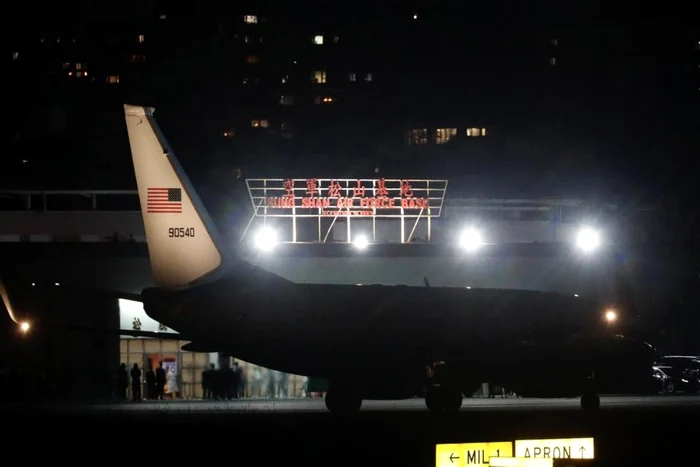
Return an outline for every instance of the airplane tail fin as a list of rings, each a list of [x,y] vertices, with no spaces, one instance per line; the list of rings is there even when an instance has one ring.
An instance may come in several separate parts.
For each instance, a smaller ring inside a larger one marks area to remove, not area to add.
[[[140,106],[124,105],[125,116],[151,265],[155,285],[164,288],[181,288],[212,279],[217,271],[222,271],[224,259],[218,234],[213,223],[153,117],[154,109]]]

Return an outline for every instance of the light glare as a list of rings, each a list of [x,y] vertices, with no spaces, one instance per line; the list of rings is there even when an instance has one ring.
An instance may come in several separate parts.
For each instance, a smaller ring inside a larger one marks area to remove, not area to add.
[[[255,247],[263,251],[270,251],[275,247],[278,242],[277,237],[277,232],[270,228],[264,228],[259,231],[255,237]]]
[[[27,333],[30,329],[30,323],[27,321],[22,321],[24,322],[20,323],[20,329],[23,333]]]
[[[369,243],[369,242],[366,236],[362,235],[361,235],[357,237],[353,243],[356,248],[360,250],[362,250],[366,249]]]
[[[608,310],[605,314],[605,318],[607,322],[611,323],[617,320],[617,314],[616,312],[612,310]]]
[[[589,252],[595,250],[600,244],[600,236],[598,232],[590,228],[582,228],[579,232],[577,236],[576,243],[581,250],[585,252]]]
[[[483,243],[481,235],[479,231],[473,228],[469,228],[463,232],[460,238],[460,242],[461,247],[468,251],[474,251],[478,249]]]

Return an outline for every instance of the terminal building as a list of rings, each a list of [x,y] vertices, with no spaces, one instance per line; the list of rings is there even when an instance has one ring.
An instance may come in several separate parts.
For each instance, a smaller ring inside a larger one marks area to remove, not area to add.
[[[512,288],[555,291],[599,300],[602,304],[624,308],[625,292],[620,288],[621,272],[636,274],[636,282],[647,273],[621,264],[620,256],[640,266],[645,260],[626,248],[628,237],[626,227],[615,220],[613,206],[592,208],[579,200],[553,199],[450,199],[448,180],[332,179],[246,179],[250,204],[248,220],[225,239],[232,250],[249,261],[294,282],[370,285]],[[138,293],[152,283],[146,240],[136,191],[44,192],[2,192],[3,208],[0,213],[1,276],[29,312],[45,297],[75,288],[85,291],[79,303],[60,298],[57,305],[44,305],[44,317],[67,325],[110,329],[175,332],[147,316],[139,302],[98,298],[86,290]],[[118,363],[145,368],[162,362],[168,374],[167,395],[178,398],[202,398],[202,372],[209,367],[228,368],[237,356],[182,351],[183,341],[122,336],[101,337],[88,333],[73,338],[60,333],[47,340],[46,351],[36,358],[39,366],[47,355],[72,361],[71,384],[83,388],[83,396],[109,393]],[[242,361],[245,384],[239,389],[245,397],[302,397],[319,390],[302,375],[286,375]],[[641,300],[636,294],[645,288],[643,281],[632,293],[634,301],[652,308],[659,293]]]

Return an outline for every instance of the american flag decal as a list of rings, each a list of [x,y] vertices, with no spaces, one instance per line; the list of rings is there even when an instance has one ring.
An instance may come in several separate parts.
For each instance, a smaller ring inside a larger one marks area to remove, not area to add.
[[[147,213],[182,213],[182,197],[181,188],[147,188]]]

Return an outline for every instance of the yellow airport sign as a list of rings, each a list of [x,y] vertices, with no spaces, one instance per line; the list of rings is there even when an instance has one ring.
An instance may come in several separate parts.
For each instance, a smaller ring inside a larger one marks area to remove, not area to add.
[[[550,458],[522,458],[518,457],[502,458],[490,457],[490,467],[553,467],[554,459]]]
[[[594,438],[549,439],[529,440],[515,440],[515,458],[554,458],[573,459],[594,459]]]
[[[513,453],[513,443],[509,442],[464,443],[446,444],[436,444],[436,467],[457,467],[488,466],[490,457],[512,457]]]

